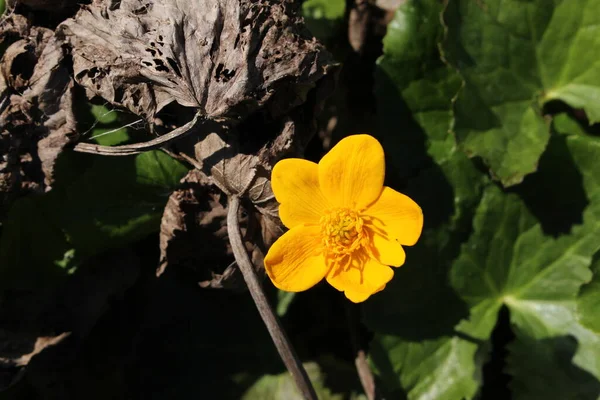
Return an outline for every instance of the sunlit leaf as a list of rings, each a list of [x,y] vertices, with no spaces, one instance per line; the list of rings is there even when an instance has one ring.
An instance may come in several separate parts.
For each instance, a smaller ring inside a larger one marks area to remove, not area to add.
[[[481,157],[490,168],[492,174],[508,186],[521,182],[524,176],[536,170],[538,161],[549,139],[548,119],[544,118],[543,108],[549,101],[560,100],[575,108],[583,108],[592,122],[600,121],[600,107],[597,100],[600,95],[600,60],[596,55],[600,50],[600,14],[594,11],[600,7],[600,0],[489,0],[483,1],[458,0],[449,2],[444,18],[448,28],[445,44],[448,59],[466,81],[456,101],[454,129],[458,143],[468,155]]]

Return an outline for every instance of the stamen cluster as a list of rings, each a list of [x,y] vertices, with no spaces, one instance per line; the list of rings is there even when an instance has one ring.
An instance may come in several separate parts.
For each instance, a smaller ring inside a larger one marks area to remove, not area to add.
[[[347,258],[343,264],[347,264],[351,263],[350,256],[364,246],[367,233],[364,224],[363,218],[356,212],[350,209],[344,208],[329,210],[320,220],[322,239],[322,243],[327,260],[335,266],[340,264],[344,258]]]

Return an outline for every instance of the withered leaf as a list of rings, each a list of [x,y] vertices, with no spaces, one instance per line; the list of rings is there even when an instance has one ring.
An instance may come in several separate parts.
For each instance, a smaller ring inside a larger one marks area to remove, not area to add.
[[[125,107],[151,120],[165,105],[175,101],[183,106],[199,109],[202,114],[210,118],[238,119],[251,113],[282,92],[294,91],[294,96],[287,96],[285,109],[303,103],[305,94],[326,72],[331,63],[329,54],[303,29],[300,17],[293,13],[295,6],[291,0],[205,0],[201,2],[182,0],[125,0],[118,2],[106,0],[83,7],[75,17],[64,22],[58,29],[72,48],[74,75],[78,83],[91,93],[102,97],[113,104]]]
[[[6,22],[1,33],[3,39],[15,34],[24,35],[9,46],[1,61],[0,70],[0,160],[0,209],[7,210],[10,203],[18,196],[33,192],[41,193],[49,189],[52,183],[56,159],[64,147],[76,138],[76,122],[73,112],[73,84],[61,45],[56,39],[50,29],[39,27],[31,27],[20,15],[14,14],[2,20]]]
[[[238,289],[243,287],[243,280],[236,266],[232,263],[233,257],[228,238],[226,222],[227,214],[227,196],[208,179],[201,171],[191,170],[184,180],[184,186],[171,195],[162,218],[160,237],[161,253],[160,264],[156,275],[161,275],[168,265],[176,265],[183,268],[196,278],[202,288],[219,288]],[[265,225],[261,220],[263,217],[250,203],[245,205],[245,216],[240,220],[247,250],[251,254],[253,263],[257,266],[261,265],[265,250],[265,241],[270,241],[270,230],[267,236],[263,236],[264,227],[269,226],[271,230],[278,222],[277,218]]]
[[[42,189],[50,188],[55,160],[65,146],[77,139],[74,99],[80,92],[90,98],[99,97],[118,108],[125,108],[146,119],[152,132],[160,134],[186,125],[192,115],[201,116],[203,123],[193,129],[196,134],[182,138],[168,149],[173,154],[186,157],[199,169],[186,178],[182,189],[172,194],[164,214],[161,229],[161,272],[167,264],[181,263],[189,248],[202,256],[219,253],[218,269],[211,266],[208,286],[220,286],[232,260],[225,231],[226,195],[243,195],[246,218],[243,222],[248,249],[260,266],[264,250],[282,231],[277,215],[277,203],[270,187],[269,176],[273,164],[287,153],[300,152],[314,132],[314,117],[327,95],[324,90],[336,67],[331,56],[305,29],[295,0],[207,0],[200,2],[177,0],[95,0],[89,5],[83,5],[76,15],[59,24],[55,32],[38,36],[43,44],[31,49],[24,42],[13,48],[18,56],[30,55],[31,76],[7,74],[0,81],[4,109],[0,117],[0,126],[11,145],[17,139],[23,142],[23,132],[29,132],[27,157],[42,167],[46,181],[34,180]],[[23,40],[30,40],[35,27],[24,27],[26,21],[16,18],[11,31]],[[198,251],[196,235],[212,246],[204,251]],[[1,175],[2,186],[14,185],[13,175]],[[47,1],[31,1],[34,10],[47,6]],[[0,155],[4,152],[0,141]]]
[[[209,134],[198,142],[195,147],[197,160],[201,160],[203,167],[203,172],[210,176],[216,185],[224,192],[229,195],[244,195],[250,188],[254,181],[259,160],[258,156],[254,154],[246,154],[242,153],[234,137],[227,133],[218,133],[214,132]]]
[[[70,332],[64,332],[55,336],[29,336],[21,334],[16,334],[11,332],[0,330],[0,355],[0,365],[4,364],[4,368],[9,367],[21,367],[27,365],[33,356],[38,354],[47,347],[58,343],[69,336]]]

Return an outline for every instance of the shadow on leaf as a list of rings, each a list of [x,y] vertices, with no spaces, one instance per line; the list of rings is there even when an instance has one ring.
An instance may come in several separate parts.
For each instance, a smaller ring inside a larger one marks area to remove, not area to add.
[[[530,212],[540,221],[543,230],[547,235],[557,236],[570,233],[572,226],[583,223],[583,212],[589,202],[583,184],[583,178],[570,153],[564,136],[552,135],[548,145],[540,160],[537,172],[526,177],[522,183],[513,189],[524,201]]]
[[[574,399],[583,400],[590,400],[597,399],[600,394],[600,383],[593,375],[573,364],[573,359],[578,347],[577,340],[571,336],[563,336],[537,340],[531,337],[518,335],[517,341],[509,346],[510,350],[509,372],[515,376],[510,384],[513,394],[518,393],[521,398]]]

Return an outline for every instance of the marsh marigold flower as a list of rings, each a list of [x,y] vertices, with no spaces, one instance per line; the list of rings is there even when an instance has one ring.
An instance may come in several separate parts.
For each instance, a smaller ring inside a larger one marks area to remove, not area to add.
[[[368,135],[353,135],[343,139],[323,157],[318,164],[302,159],[285,159],[277,163],[272,172],[272,188],[280,205],[279,214],[283,224],[290,229],[272,245],[264,261],[268,275],[276,287],[286,291],[299,292],[312,287],[324,278],[336,289],[344,292],[347,298],[354,302],[362,302],[373,294],[382,290],[393,277],[393,271],[390,266],[400,267],[405,261],[405,253],[401,245],[415,245],[422,231],[423,217],[420,207],[408,197],[388,187],[383,186],[385,171],[383,148],[376,139]]]

